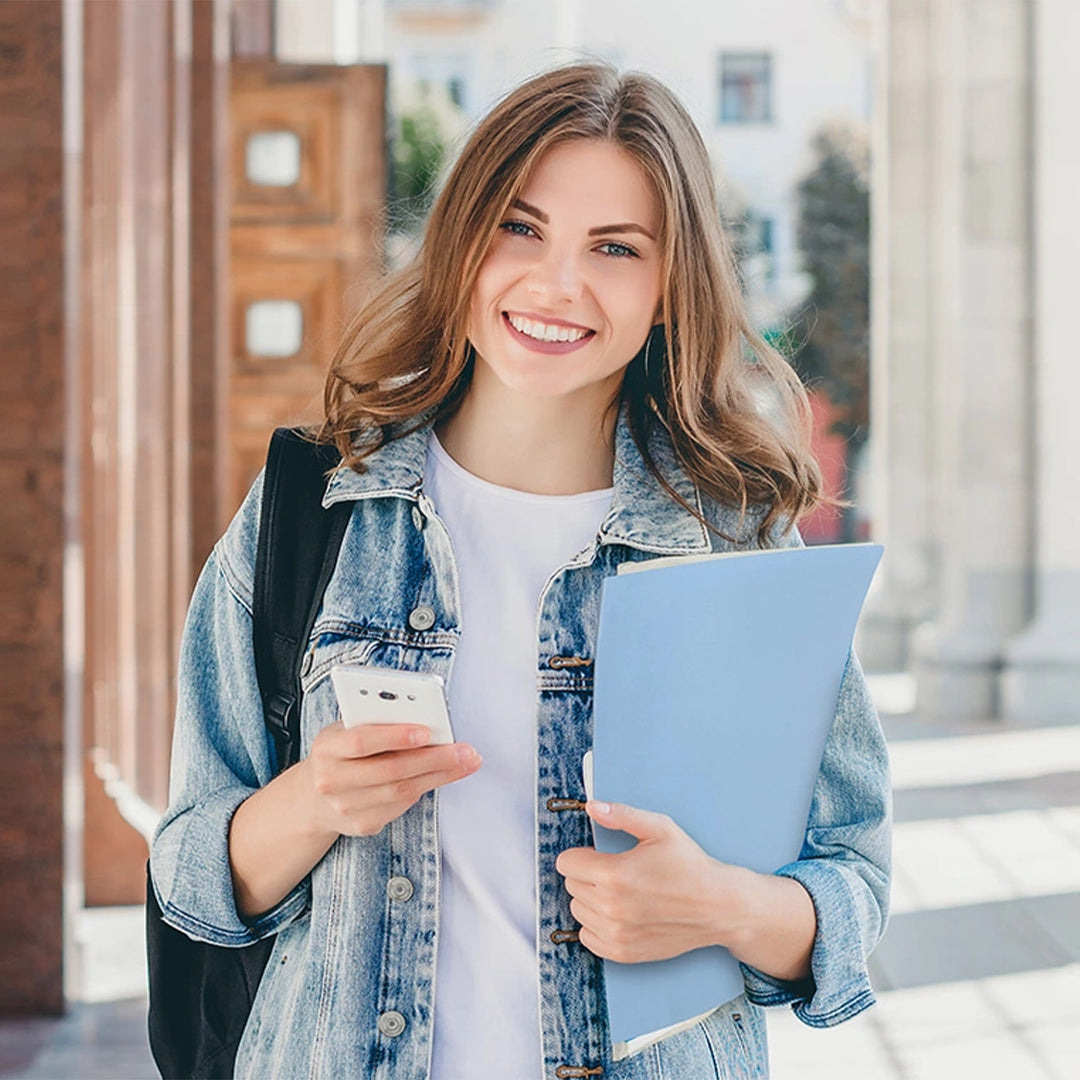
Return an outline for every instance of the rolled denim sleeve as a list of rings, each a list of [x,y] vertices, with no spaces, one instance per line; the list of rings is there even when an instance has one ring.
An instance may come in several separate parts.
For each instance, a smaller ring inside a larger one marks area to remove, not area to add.
[[[774,872],[800,881],[811,897],[818,922],[811,954],[811,975],[802,981],[783,981],[741,963],[748,999],[762,1006],[791,1003],[798,1018],[812,1027],[831,1027],[854,1016],[876,1002],[867,971],[867,960],[887,926],[891,859],[892,805],[887,748],[881,725],[857,656],[851,651],[841,681],[835,717],[826,744],[813,795],[805,838],[799,859]]]
[[[252,646],[251,598],[262,479],[261,474],[223,538],[218,542],[199,576],[188,610],[181,643],[170,775],[170,804],[155,830],[151,848],[151,876],[164,921],[192,938],[221,946],[244,946],[278,931],[307,907],[309,882],[306,878],[274,908],[254,919],[243,918],[236,907],[227,838],[233,814],[244,800],[274,776],[273,748],[265,727]]]

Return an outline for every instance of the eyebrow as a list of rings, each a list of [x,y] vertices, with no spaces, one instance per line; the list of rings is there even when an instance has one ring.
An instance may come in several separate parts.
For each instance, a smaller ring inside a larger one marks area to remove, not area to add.
[[[623,222],[609,225],[594,227],[588,230],[588,237],[597,236],[615,233],[639,233],[654,241],[654,235],[637,223],[629,222]],[[543,224],[548,224],[550,220],[549,216],[538,208],[520,199],[514,199],[512,206],[527,213],[536,218]]]

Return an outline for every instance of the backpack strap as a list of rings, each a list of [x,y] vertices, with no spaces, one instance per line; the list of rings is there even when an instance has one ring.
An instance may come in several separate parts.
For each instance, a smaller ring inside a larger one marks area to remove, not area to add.
[[[324,510],[321,503],[326,486],[326,472],[340,462],[336,447],[312,443],[296,429],[277,428],[270,442],[264,477],[253,593],[253,642],[257,676],[263,703],[265,722],[274,739],[277,773],[298,761],[300,744],[301,662],[325,589],[333,572],[352,506],[348,501]]]

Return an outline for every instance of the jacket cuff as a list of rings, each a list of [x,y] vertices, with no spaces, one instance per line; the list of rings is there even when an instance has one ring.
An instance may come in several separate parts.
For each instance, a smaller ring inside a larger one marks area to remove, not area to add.
[[[277,933],[306,909],[309,901],[310,881],[307,877],[273,908],[252,919],[242,917],[236,906],[228,848],[229,827],[235,810],[257,789],[237,786],[212,793],[187,812],[182,837],[174,857],[170,858],[167,831],[162,837],[163,842],[156,845],[160,863],[186,866],[185,874],[173,874],[168,892],[162,886],[151,859],[152,879],[164,922],[195,940],[226,947],[242,947]],[[173,829],[181,823],[173,821]]]
[[[763,1007],[792,1003],[795,1015],[808,1026],[821,1028],[834,1026],[856,1015],[875,1003],[876,999],[870,984],[859,924],[850,890],[842,872],[826,860],[810,859],[795,862],[780,868],[774,873],[799,881],[810,895],[815,909],[817,924],[811,956],[811,975],[799,981],[781,980],[740,962],[748,1000]]]

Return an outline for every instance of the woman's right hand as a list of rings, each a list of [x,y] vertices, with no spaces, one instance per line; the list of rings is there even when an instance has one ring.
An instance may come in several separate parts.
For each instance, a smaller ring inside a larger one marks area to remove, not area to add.
[[[429,731],[416,725],[366,725],[346,729],[340,721],[320,731],[312,743],[309,755],[256,791],[239,806],[230,823],[229,850],[237,908],[247,918],[271,910],[311,871],[340,835],[373,835],[415,803],[426,791],[469,775],[480,767],[480,758],[465,744],[425,746]],[[422,734],[421,742],[413,742],[414,732]]]
[[[482,758],[466,743],[426,746],[431,734],[424,726],[395,724],[369,724],[347,728],[339,721],[322,729],[314,738],[308,757],[297,766],[306,771],[305,784],[310,796],[310,812],[318,829],[351,836],[375,836],[386,824],[400,816],[426,792],[474,773],[480,766]]]

